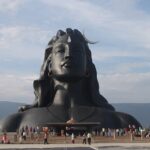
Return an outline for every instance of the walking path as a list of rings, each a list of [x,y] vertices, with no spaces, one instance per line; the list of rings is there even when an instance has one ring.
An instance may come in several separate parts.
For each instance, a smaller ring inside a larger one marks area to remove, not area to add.
[[[79,149],[84,150],[98,150],[98,148],[115,147],[127,147],[125,148],[133,147],[137,147],[142,149],[143,147],[150,148],[150,143],[95,143],[90,145],[78,144],[44,144],[46,145],[42,144],[0,144],[0,149],[9,149],[13,150],[20,149],[31,149],[29,150],[34,149],[34,150],[37,149],[53,149],[51,148],[58,150],[56,149],[61,150],[61,149],[64,150],[64,148],[69,150],[70,147],[71,149],[72,150],[81,150]]]

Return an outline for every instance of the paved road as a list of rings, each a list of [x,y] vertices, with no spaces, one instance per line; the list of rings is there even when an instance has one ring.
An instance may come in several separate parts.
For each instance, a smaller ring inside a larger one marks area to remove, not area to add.
[[[76,148],[70,147],[71,148],[67,147],[63,147],[65,148],[52,148],[52,150],[94,150],[94,149],[86,147],[74,147]],[[49,150],[51,149],[46,149]],[[44,148],[44,150],[45,150],[45,149]]]
[[[3,149],[8,150],[8,149],[11,150],[94,150],[96,149],[92,146],[87,144],[88,145],[78,144],[66,144],[68,145],[64,144],[0,144],[0,150],[5,150]]]
[[[150,143],[95,143],[91,145],[75,144],[44,144],[46,145],[42,144],[0,144],[0,150],[96,150],[100,149],[101,150],[108,149],[113,147],[115,149],[123,149],[123,148],[127,150],[128,149],[133,150],[131,149],[141,150],[145,149],[146,150],[150,150]]]
[[[93,150],[95,150],[93,148],[85,147],[73,147],[75,148],[71,147],[63,147],[61,148],[39,148],[41,149],[37,148],[26,148],[28,149],[24,148],[22,149],[18,148],[20,149],[15,148],[15,149],[14,148],[10,150]]]
[[[75,148],[71,147],[65,147],[63,148],[53,148],[53,150],[95,150],[93,148],[85,147],[73,147]],[[44,148],[44,150],[45,150],[45,149]],[[48,150],[48,149],[47,148],[47,150]]]

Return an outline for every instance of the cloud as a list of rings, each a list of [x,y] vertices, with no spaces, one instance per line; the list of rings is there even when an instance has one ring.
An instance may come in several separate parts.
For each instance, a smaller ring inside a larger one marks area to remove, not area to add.
[[[63,15],[65,15],[66,15],[66,18],[72,18],[72,20],[78,21],[78,22],[86,24],[86,23],[96,25],[98,23],[99,25],[100,21],[102,23],[106,21],[104,20],[107,20],[112,17],[111,13],[107,10],[106,10],[100,5],[95,4],[97,3],[87,1],[75,0],[71,0],[66,3],[66,1],[64,0],[61,1],[61,4],[59,0],[52,1],[46,0],[42,0],[41,2],[49,6],[52,10],[59,10],[59,11],[57,11],[58,17],[60,17],[60,14],[58,13],[61,11],[63,14],[61,17],[63,20],[64,18]],[[96,21],[97,23],[94,22]]]
[[[150,28],[149,30],[150,19],[148,19],[149,15],[144,12],[136,8],[137,2],[128,0],[121,2],[117,0],[110,1],[106,2],[105,1],[95,2],[75,0],[71,0],[66,3],[64,0],[60,3],[60,0],[52,1],[47,0],[38,1],[50,8],[44,13],[50,13],[51,18],[58,18],[55,20],[56,28],[58,23],[59,25],[61,21],[67,25],[70,20],[73,26],[76,24],[80,24],[80,28],[84,29],[84,27],[91,30],[92,28],[93,33],[85,31],[90,35],[89,37],[94,35],[96,40],[101,40],[101,38],[105,38],[105,45],[108,44],[115,43],[116,51],[113,51],[113,47],[109,46],[109,53],[106,53],[102,52],[101,55],[96,55],[99,54],[95,51],[95,56],[99,56],[101,59],[105,54],[105,57],[117,55],[123,54],[128,56],[129,52],[132,56],[136,54],[133,50],[137,48],[141,47],[141,51],[145,52],[145,54],[149,53],[150,43]],[[44,41],[48,41],[52,31],[45,30],[41,27],[33,27],[32,25],[29,27],[21,26],[17,26],[3,27],[0,32],[1,37],[0,44],[0,48],[7,47],[12,43],[16,44],[17,43],[29,45],[43,44],[45,47],[47,43]],[[132,51],[131,47],[127,52],[124,46],[133,47]],[[108,47],[105,46],[105,50],[108,52]],[[10,44],[7,44],[9,40]],[[47,36],[50,32],[49,37]],[[138,53],[140,54],[141,52],[135,52]],[[97,35],[102,34],[104,35]]]
[[[142,73],[146,72],[150,72],[150,62],[148,61],[144,61],[146,62],[138,62],[140,63],[136,62],[127,63],[129,62],[125,63],[123,63],[116,65],[115,72],[122,73],[128,73],[126,72],[131,73],[136,72],[134,73],[139,72],[141,73],[144,72]],[[146,67],[146,71],[145,69]]]
[[[116,47],[118,43],[124,45],[132,46],[136,47],[140,47],[144,49],[149,49],[150,47],[150,30],[149,26],[150,22],[150,15],[143,11],[138,8],[138,1],[130,1],[132,0],[121,1],[117,0],[93,2],[87,1],[75,0],[71,0],[66,3],[64,0],[60,3],[60,1],[58,0],[53,1],[45,0],[40,1],[50,7],[48,8],[51,10],[58,10],[60,11],[56,11],[55,15],[59,17],[61,21],[70,20],[74,23],[72,23],[73,26],[79,24],[82,29],[88,29],[94,31],[95,37],[99,37],[95,34],[104,34],[100,36],[109,42],[107,42],[108,45],[111,41],[116,42]],[[63,13],[62,14],[61,16],[59,12]],[[64,18],[65,15],[65,20]]]
[[[17,102],[32,103],[34,99],[33,89],[32,82],[33,84],[33,80],[37,79],[37,75],[26,75],[22,76],[13,74],[1,74],[0,77],[0,95],[0,100],[3,101],[13,101]]]
[[[19,0],[0,0],[0,12],[9,12],[16,11],[20,6],[21,5],[23,4],[23,1]]]
[[[27,44],[35,43],[37,44],[45,42],[45,41],[47,37],[48,32],[52,32],[49,30],[45,30],[37,27],[21,26],[8,26],[4,27],[1,27],[0,30],[0,38],[1,38],[0,42],[1,42],[0,44],[1,48],[9,47],[11,43],[17,42],[14,44],[18,43],[17,44],[21,42],[23,43],[24,42],[30,42]],[[5,47],[2,47],[3,46]]]
[[[141,50],[136,50],[132,47],[128,49],[120,47],[120,50],[119,47],[106,47],[100,46],[99,48],[95,47],[96,48],[92,49],[93,60],[94,59],[97,61],[107,61],[114,57],[114,58],[117,57],[141,57],[150,58],[149,53],[149,51],[147,50],[139,49]]]
[[[149,90],[150,88],[150,73],[132,73],[128,74],[103,74],[98,76],[99,81],[100,85],[100,90],[103,95],[107,98],[109,102],[114,103],[112,102],[118,103],[127,102],[132,103],[145,102],[149,102],[150,96]]]
[[[1,27],[0,30],[0,55],[4,57],[3,58],[7,59],[11,59],[6,57],[17,58],[27,59],[34,58],[38,58],[40,57],[40,53],[43,51],[44,54],[44,49],[50,39],[49,40],[49,35],[51,32],[51,31],[44,29],[38,28],[38,27],[12,26],[8,26],[4,27]]]

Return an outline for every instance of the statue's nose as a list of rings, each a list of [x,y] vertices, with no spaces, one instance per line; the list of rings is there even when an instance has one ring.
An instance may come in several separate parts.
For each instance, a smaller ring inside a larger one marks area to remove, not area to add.
[[[72,53],[70,49],[71,48],[67,48],[65,52],[65,59],[72,58]]]

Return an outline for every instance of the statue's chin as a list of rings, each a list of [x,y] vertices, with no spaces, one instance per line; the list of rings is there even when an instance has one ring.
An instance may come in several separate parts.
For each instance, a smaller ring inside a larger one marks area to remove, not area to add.
[[[84,76],[78,75],[79,76],[75,75],[53,75],[53,77],[57,80],[65,82],[76,82],[81,80],[81,78],[82,80]]]

